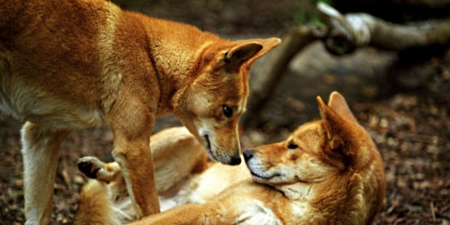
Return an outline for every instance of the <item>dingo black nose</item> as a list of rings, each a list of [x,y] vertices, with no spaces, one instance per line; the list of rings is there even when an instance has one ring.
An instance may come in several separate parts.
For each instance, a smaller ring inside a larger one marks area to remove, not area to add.
[[[246,149],[243,153],[243,154],[245,161],[247,161],[253,157],[253,150],[249,149],[247,151]]]
[[[237,158],[232,158],[230,164],[231,165],[239,165],[241,162],[241,158],[239,157],[235,157]]]

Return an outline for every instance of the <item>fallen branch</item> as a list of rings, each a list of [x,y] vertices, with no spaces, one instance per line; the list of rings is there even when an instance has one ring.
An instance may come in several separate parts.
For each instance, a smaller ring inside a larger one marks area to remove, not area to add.
[[[260,111],[264,106],[268,97],[272,94],[274,89],[280,81],[292,58],[305,47],[314,41],[323,38],[323,32],[315,27],[307,26],[302,26],[291,29],[288,34],[283,37],[280,45],[264,57],[257,61],[256,61],[251,70],[252,82],[250,93],[247,106],[247,113],[245,113],[241,119],[243,126],[253,126]]]
[[[291,29],[288,34],[284,36],[280,45],[266,56],[255,62],[252,68],[250,96],[247,105],[247,113],[244,114],[241,120],[241,124],[245,127],[257,127],[259,120],[259,112],[263,110],[268,98],[273,95],[274,90],[281,80],[292,58],[305,48],[309,44],[317,40],[321,39],[329,52],[338,55],[343,55],[351,52],[360,47],[369,46],[389,50],[401,52],[410,49],[436,47],[445,47],[450,45],[450,19],[437,21],[430,20],[419,24],[401,25],[393,24],[364,13],[351,13],[344,15],[339,12],[330,6],[320,2],[317,6],[321,17],[325,21],[328,28],[324,31],[320,31],[317,27],[306,26],[302,26]],[[428,74],[424,72],[421,74]]]
[[[420,23],[405,25],[398,25],[390,23],[364,13],[351,13],[343,15],[332,7],[323,3],[319,3],[318,8],[321,16],[328,26],[328,34],[324,41],[327,50],[334,54],[341,55],[349,53],[359,47],[370,46],[386,50],[401,51],[408,49],[415,48],[433,46],[445,46],[450,44],[450,19],[442,20],[432,20]]]

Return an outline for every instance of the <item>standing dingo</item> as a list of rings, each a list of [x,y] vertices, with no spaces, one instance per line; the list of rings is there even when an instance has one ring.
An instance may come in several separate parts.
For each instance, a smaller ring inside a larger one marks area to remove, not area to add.
[[[25,213],[27,224],[49,224],[52,206],[52,193],[60,146],[71,130],[95,126],[107,125],[112,129],[114,136],[113,156],[120,166],[138,218],[160,211],[155,187],[153,166],[152,157],[149,150],[149,141],[155,117],[169,113],[176,115],[188,129],[204,146],[211,158],[226,164],[236,165],[240,163],[240,150],[237,127],[239,117],[244,112],[248,90],[249,66],[257,59],[279,44],[280,40],[275,38],[231,42],[188,25],[148,17],[138,13],[124,11],[109,1],[102,0],[0,0],[0,111],[26,122],[22,129],[22,149],[24,164]]]

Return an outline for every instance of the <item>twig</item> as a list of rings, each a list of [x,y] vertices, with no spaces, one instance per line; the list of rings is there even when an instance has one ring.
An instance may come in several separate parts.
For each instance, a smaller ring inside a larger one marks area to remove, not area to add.
[[[431,201],[430,205],[432,217],[433,218],[433,222],[436,222],[436,217],[434,207],[433,201]]]

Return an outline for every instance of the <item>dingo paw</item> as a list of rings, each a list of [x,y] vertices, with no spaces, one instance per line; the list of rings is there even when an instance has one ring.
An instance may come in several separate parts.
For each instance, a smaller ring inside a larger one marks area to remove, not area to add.
[[[96,157],[86,156],[87,157],[83,157],[78,160],[78,167],[79,171],[86,175],[86,176],[90,178],[95,179],[98,177],[98,172],[102,169],[104,169],[103,163],[97,158]]]

